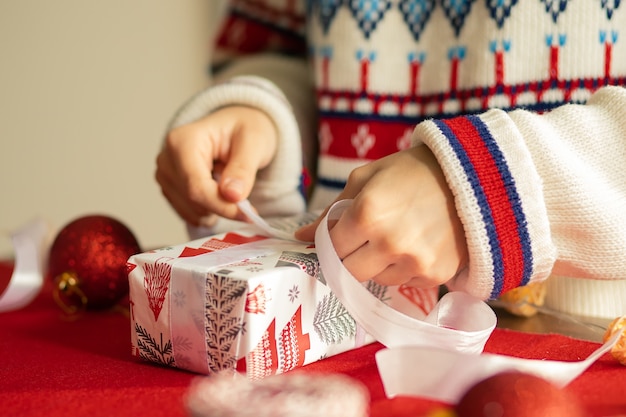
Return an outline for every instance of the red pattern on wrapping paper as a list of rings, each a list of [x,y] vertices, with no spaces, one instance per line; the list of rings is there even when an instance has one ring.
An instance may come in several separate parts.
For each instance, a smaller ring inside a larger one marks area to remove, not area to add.
[[[211,250],[217,250],[226,248],[238,245],[262,240],[267,239],[266,236],[259,235],[247,236],[236,233],[229,232],[225,234],[225,235],[222,239],[212,238],[203,243],[201,247]]]
[[[165,258],[166,260],[161,263],[158,262],[164,258],[160,258],[155,261],[154,265],[146,264],[142,266],[145,275],[144,284],[144,288],[149,302],[149,306],[153,314],[155,322],[157,321],[162,308],[171,278],[171,264],[167,263],[167,260],[171,260],[173,258]]]
[[[135,338],[131,338],[131,355],[136,356],[134,357],[139,357],[139,351],[138,347],[134,342]],[[134,301],[129,299],[129,312],[131,320],[131,322],[135,322],[134,313],[134,308],[135,304]]]
[[[304,365],[305,353],[310,347],[310,336],[302,332],[301,305],[279,334],[276,333],[276,319],[273,320],[257,345],[247,356],[237,360],[237,370],[241,372],[245,371],[250,379],[255,380],[261,379],[274,374],[286,372]]]
[[[284,362],[280,364],[281,371],[286,372],[304,364],[305,353],[310,347],[310,340],[309,335],[302,332],[302,326],[301,313],[302,307],[301,305],[291,319],[283,329],[278,343],[279,351],[279,358],[284,358]]]
[[[189,257],[193,257],[207,253],[212,251],[202,248],[183,247],[185,248],[183,249],[178,257],[181,258]]]
[[[127,275],[131,273],[137,266],[138,265],[128,262],[126,264],[126,271]]]
[[[257,345],[247,356],[240,359],[237,364],[237,369],[241,372],[245,371],[251,380],[259,380],[276,373],[278,366],[278,361],[275,335],[276,331],[275,318],[266,331]]]
[[[265,309],[266,303],[268,299],[265,287],[263,282],[255,287],[252,291],[247,294],[246,300],[245,311],[249,313],[256,314],[265,314]]]
[[[437,301],[438,292],[434,291],[431,289],[424,289],[412,287],[402,284],[398,289],[399,293],[408,299],[411,303],[417,307],[426,315],[427,315],[432,311],[438,300]]]
[[[226,233],[223,239],[212,238],[202,243],[200,247],[196,248],[190,247],[184,247],[179,256],[179,258],[188,257],[192,257],[219,250],[224,249],[242,244],[266,239],[266,237],[260,235],[246,236],[235,233]]]

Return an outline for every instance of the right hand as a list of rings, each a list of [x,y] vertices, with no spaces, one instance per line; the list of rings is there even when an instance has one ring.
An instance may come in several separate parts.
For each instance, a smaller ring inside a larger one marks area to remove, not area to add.
[[[454,197],[439,163],[429,148],[423,144],[388,156],[359,167],[352,171],[345,187],[335,201],[353,200],[336,222],[329,222],[329,234],[338,257],[354,277],[361,282],[372,280],[382,285],[405,285],[417,288],[432,288],[445,283],[467,267],[469,258],[465,233],[455,205]],[[313,241],[322,217],[328,213],[327,209],[315,222],[296,231],[295,238],[305,241]]]
[[[245,220],[244,216],[235,204],[248,197],[254,185],[257,171],[269,165],[275,154],[278,144],[278,132],[270,117],[259,109],[243,106],[228,106],[220,109],[195,122],[172,129],[168,134],[162,149],[157,157],[156,179],[162,190],[163,194],[180,217],[192,225],[210,225],[210,219],[219,216],[237,220]]]

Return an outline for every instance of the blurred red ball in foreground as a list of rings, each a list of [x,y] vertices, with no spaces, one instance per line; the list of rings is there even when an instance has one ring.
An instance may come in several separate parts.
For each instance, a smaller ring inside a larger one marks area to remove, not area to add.
[[[125,263],[131,255],[140,252],[139,244],[130,230],[118,220],[102,215],[91,215],[78,218],[62,228],[54,240],[49,253],[48,266],[48,276],[56,282],[58,292],[64,295],[70,308],[102,309],[112,307],[128,293],[129,289]]]
[[[545,379],[529,374],[511,371],[498,374],[488,378],[476,384],[466,392],[457,405],[456,410],[459,417],[580,417],[586,416],[582,408],[568,392],[557,387]]]

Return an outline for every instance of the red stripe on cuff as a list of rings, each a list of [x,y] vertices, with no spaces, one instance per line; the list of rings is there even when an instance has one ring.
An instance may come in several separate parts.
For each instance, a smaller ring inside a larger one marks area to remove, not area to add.
[[[484,194],[484,199],[478,198],[488,235],[490,228],[494,231],[501,254],[501,259],[497,259],[497,256],[492,256],[494,264],[494,272],[501,268],[502,293],[521,285],[523,277],[525,261],[518,233],[518,226],[514,211],[508,196],[506,186],[498,166],[502,164],[506,164],[506,160],[496,160],[494,155],[489,149],[479,131],[470,120],[464,117],[460,117],[443,121],[454,134],[466,155],[473,169],[464,166],[466,174],[470,177],[475,176],[474,181]],[[481,205],[481,200],[487,202]]]

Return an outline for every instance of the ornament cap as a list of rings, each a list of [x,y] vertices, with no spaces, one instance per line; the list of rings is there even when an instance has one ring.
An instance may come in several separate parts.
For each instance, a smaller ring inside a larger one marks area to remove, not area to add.
[[[55,284],[53,295],[55,301],[63,311],[69,315],[76,314],[86,309],[88,301],[87,297],[80,287],[80,281],[77,274],[72,271],[67,271],[58,275],[54,280]]]

